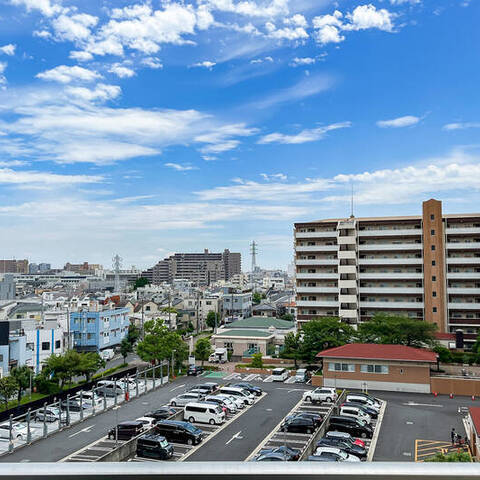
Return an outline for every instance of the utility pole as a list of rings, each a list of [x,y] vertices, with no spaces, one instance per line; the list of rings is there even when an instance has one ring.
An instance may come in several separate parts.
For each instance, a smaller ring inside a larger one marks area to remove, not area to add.
[[[197,289],[196,296],[196,315],[197,329],[197,333],[200,333],[201,329],[200,327],[199,310],[199,292]]]
[[[144,293],[142,293],[141,296],[142,297],[141,300],[142,301],[141,306],[141,333],[142,341],[144,338]]]
[[[171,292],[169,287],[168,294],[168,315],[169,327],[171,330]]]

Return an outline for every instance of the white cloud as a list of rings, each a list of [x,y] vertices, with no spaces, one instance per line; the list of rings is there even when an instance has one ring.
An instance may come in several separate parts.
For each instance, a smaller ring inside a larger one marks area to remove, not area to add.
[[[201,67],[209,69],[210,69],[217,64],[216,63],[211,61],[205,60],[207,61],[198,62],[192,65],[192,67]]]
[[[0,88],[3,84],[4,86],[7,82],[6,78],[4,75],[4,73],[8,65],[7,62],[0,62]]]
[[[411,4],[413,5],[422,3],[421,2],[421,0],[390,0],[390,2],[392,5],[396,5]]]
[[[267,57],[252,59],[250,62],[250,64],[259,64],[267,62],[269,63],[273,63],[274,61],[274,59],[270,56],[265,56]]]
[[[285,181],[288,179],[288,176],[282,173],[270,174],[261,173],[260,175],[264,180],[268,181],[272,181],[276,180]]]
[[[19,160],[13,160],[9,161],[0,161],[0,167],[5,167],[9,168],[13,167],[24,166],[28,164],[28,162]]]
[[[323,45],[330,43],[339,43],[345,40],[345,36],[341,35],[338,28],[332,25],[327,25],[322,27],[316,31],[315,36],[317,42]]]
[[[289,14],[289,10],[288,6],[289,0],[272,0],[269,2],[262,2],[258,3],[250,0],[243,0],[235,3],[233,0],[203,0],[203,3],[208,6],[212,10],[216,10],[224,12],[233,13],[250,17],[266,17],[271,18],[279,16],[285,16]]]
[[[183,165],[175,163],[165,163],[164,165],[167,167],[171,168],[178,171],[186,171],[195,170],[199,168],[189,165]]]
[[[292,17],[284,19],[284,23],[287,25],[294,25],[294,26],[306,28],[308,25],[308,23],[306,19],[303,15],[299,14],[296,14],[292,16]]]
[[[200,148],[200,151],[204,154],[216,154],[231,150],[237,147],[240,142],[238,139],[232,139],[232,137],[247,137],[255,134],[259,131],[255,128],[247,127],[244,123],[236,124],[222,126],[210,132],[198,135],[193,139],[197,142],[207,144],[206,146]]]
[[[33,31],[33,36],[36,37],[40,38],[45,39],[51,38],[52,34],[49,31],[45,30],[37,30]]]
[[[121,78],[130,78],[134,76],[135,76],[135,71],[131,69],[120,64],[116,63],[117,64],[114,64],[110,67],[109,72],[113,73],[116,75]]]
[[[77,81],[90,82],[103,77],[95,71],[80,67],[76,65],[72,66],[61,65],[49,70],[38,73],[35,77],[45,80],[54,81],[65,84]]]
[[[316,59],[311,57],[306,57],[298,58],[300,57],[296,57],[291,61],[290,65],[295,66],[313,65],[316,61]]]
[[[29,11],[36,10],[48,17],[61,13],[64,9],[61,5],[61,1],[49,0],[10,0],[10,3],[17,6],[23,6]]]
[[[93,59],[93,55],[91,53],[84,51],[71,51],[69,55],[69,58],[82,62],[83,61],[89,61]]]
[[[147,67],[154,69],[159,69],[163,68],[163,66],[159,58],[155,57],[148,57],[143,59],[141,63]]]
[[[85,87],[69,87],[65,90],[71,95],[87,102],[92,102],[97,101],[104,102],[113,99],[117,97],[121,94],[121,88],[118,86],[99,83],[92,89]]]
[[[350,20],[350,24],[344,24],[343,28],[347,30],[361,30],[374,28],[385,31],[390,32],[393,30],[393,14],[385,9],[381,9],[377,10],[375,6],[371,4],[358,6],[352,12],[347,14],[346,17]]]
[[[61,175],[44,172],[28,171],[23,171],[13,170],[9,168],[0,168],[0,184],[35,184],[52,186],[97,183],[103,181],[103,176],[74,175]]]
[[[300,144],[319,140],[323,139],[326,133],[338,129],[347,128],[351,126],[351,122],[339,122],[341,123],[336,123],[311,129],[305,129],[294,135],[288,135],[280,133],[272,133],[261,137],[257,143],[262,144],[276,143],[287,144]]]
[[[376,122],[377,126],[383,128],[401,128],[405,127],[412,126],[418,123],[421,119],[420,117],[409,115],[388,120],[384,120]]]
[[[0,52],[9,56],[13,56],[15,53],[16,45],[12,44],[7,44],[1,47],[0,48]]]
[[[86,40],[92,35],[91,28],[96,26],[98,22],[98,17],[83,13],[81,14],[77,14],[71,15],[63,14],[52,20],[52,24],[55,39],[63,41],[67,41],[76,42]]]
[[[454,123],[450,123],[443,126],[443,130],[451,131],[456,130],[460,130],[472,128],[480,128],[480,122],[458,122]]]
[[[339,10],[335,10],[333,15],[328,14],[314,17],[312,21],[314,28],[319,29],[323,27],[328,25],[335,26],[341,28],[343,25],[342,19],[343,15]]]
[[[275,39],[282,40],[282,39],[289,40],[303,40],[308,38],[309,36],[305,29],[302,27],[286,27],[277,29],[275,25],[271,22],[267,22],[265,25],[267,32],[268,37]]]

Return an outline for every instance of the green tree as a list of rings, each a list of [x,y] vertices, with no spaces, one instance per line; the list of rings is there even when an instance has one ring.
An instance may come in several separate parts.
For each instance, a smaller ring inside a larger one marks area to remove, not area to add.
[[[371,320],[360,324],[358,331],[358,338],[365,343],[396,344],[414,347],[435,346],[436,344],[435,333],[437,329],[436,325],[434,324],[409,318],[404,316],[390,315],[383,313],[378,313]]]
[[[120,346],[120,352],[123,358],[123,363],[125,366],[126,362],[126,359],[129,353],[131,353],[133,350],[132,344],[129,341],[127,337],[123,338],[121,343]]]
[[[149,281],[147,278],[143,277],[138,277],[140,278],[137,278],[134,284],[133,289],[136,290],[139,288],[141,288],[151,283]]]
[[[281,314],[280,319],[288,321],[292,321],[294,320],[294,316],[292,314],[286,313],[282,315]]]
[[[10,375],[16,380],[18,387],[18,395],[17,399],[19,405],[24,391],[30,386],[30,380],[33,373],[31,369],[25,365],[12,368]]]
[[[5,409],[8,409],[8,402],[10,398],[17,394],[19,387],[17,382],[15,378],[11,376],[8,376],[0,378],[0,395],[1,399],[5,405]]]
[[[428,462],[472,462],[472,458],[470,456],[468,452],[454,452],[446,454],[443,454],[439,451],[434,457],[428,458],[423,461]]]
[[[317,353],[325,349],[340,346],[351,341],[355,330],[348,324],[343,322],[337,317],[320,317],[304,324],[302,328],[303,339],[301,347],[301,355],[306,361],[311,362],[315,360]]]
[[[213,349],[210,342],[207,338],[200,338],[196,343],[194,353],[196,359],[201,360],[201,364],[203,368],[204,361],[208,360],[209,356],[213,353]]]
[[[263,368],[263,364],[262,353],[259,352],[252,355],[251,367],[254,368]]]
[[[80,354],[79,362],[76,369],[76,374],[85,376],[86,383],[90,381],[92,375],[96,373],[99,369],[105,367],[106,363],[104,359],[96,352],[89,352],[87,353]]]
[[[443,346],[439,345],[435,347],[434,347],[433,351],[437,353],[439,362],[446,363],[450,363],[452,360],[452,354],[449,349]]]
[[[297,362],[301,357],[302,343],[301,333],[296,333],[290,332],[285,335],[284,344],[284,349],[281,355],[282,358],[293,359],[294,361],[295,368],[297,368]]]
[[[253,304],[259,304],[261,302],[262,296],[259,292],[254,292],[252,296],[252,300]]]
[[[214,330],[217,325],[218,327],[219,321],[219,314],[213,311],[209,311],[207,315],[206,321],[206,325],[213,330]]]
[[[127,338],[129,342],[132,346],[137,342],[140,336],[140,329],[135,325],[130,323],[126,339]]]

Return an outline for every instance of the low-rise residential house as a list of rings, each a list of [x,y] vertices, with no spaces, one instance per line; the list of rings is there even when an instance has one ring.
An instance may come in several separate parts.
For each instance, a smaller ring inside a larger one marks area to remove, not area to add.
[[[250,356],[254,353],[261,352],[265,357],[274,343],[276,334],[268,332],[252,329],[222,329],[212,336],[212,340],[216,348],[225,348],[231,353],[233,361],[238,361],[244,356]]]
[[[252,310],[252,316],[277,317],[277,311],[276,307],[267,303],[261,303],[257,305],[253,305]]]
[[[252,292],[246,292],[244,293],[226,293],[223,297],[223,308],[225,317],[244,318],[250,317],[252,314]]]

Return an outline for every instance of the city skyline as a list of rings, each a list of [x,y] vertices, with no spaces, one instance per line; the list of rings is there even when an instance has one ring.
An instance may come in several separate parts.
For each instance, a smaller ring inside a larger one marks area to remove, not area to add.
[[[258,265],[285,269],[293,258],[293,223],[349,216],[350,194],[353,184],[355,216],[419,215],[418,203],[432,197],[443,201],[444,213],[474,213],[480,182],[480,156],[477,138],[480,125],[476,104],[479,68],[473,47],[479,39],[475,21],[480,7],[472,1],[439,3],[419,0],[359,1],[268,1],[116,2],[114,9],[109,2],[12,0],[0,4],[0,215],[4,233],[0,242],[3,258],[26,258],[35,263],[47,261],[55,265],[83,260],[110,266],[112,254],[120,252],[125,268],[133,264],[143,269],[178,251],[241,251],[245,271],[249,262],[249,245],[253,239],[259,244]]]

